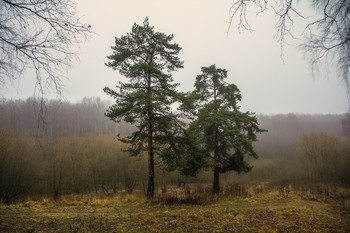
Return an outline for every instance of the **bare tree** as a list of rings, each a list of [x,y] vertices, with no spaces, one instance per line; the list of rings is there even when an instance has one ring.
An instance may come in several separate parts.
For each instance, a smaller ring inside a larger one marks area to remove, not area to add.
[[[91,26],[82,23],[76,13],[75,6],[72,0],[0,0],[0,86],[4,87],[8,82],[12,82],[20,77],[25,70],[32,69],[35,71],[36,79],[36,90],[43,97],[48,89],[56,90],[56,94],[61,95],[64,87],[60,73],[60,69],[69,66],[76,52],[72,48],[72,46],[87,39],[91,31]]]
[[[317,71],[317,68],[322,64],[329,66],[336,63],[339,74],[342,78],[347,89],[349,90],[350,68],[350,2],[347,0],[309,0],[311,6],[316,12],[317,16],[308,21],[310,17],[304,17],[300,12],[301,9],[296,4],[301,1],[295,0],[235,0],[230,9],[230,21],[228,33],[233,23],[237,21],[239,33],[245,30],[252,30],[247,18],[247,9],[255,8],[256,12],[259,14],[272,9],[278,18],[276,25],[277,29],[275,37],[281,45],[281,55],[284,43],[287,36],[294,38],[292,31],[296,18],[300,18],[306,21],[307,25],[303,35],[305,40],[300,46],[304,49],[305,53],[309,58],[313,71]]]

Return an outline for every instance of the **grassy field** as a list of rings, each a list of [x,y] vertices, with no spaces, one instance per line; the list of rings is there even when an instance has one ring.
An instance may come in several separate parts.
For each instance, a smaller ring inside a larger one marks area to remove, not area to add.
[[[111,197],[99,198],[95,196],[64,196],[57,203],[47,199],[35,201],[29,201],[8,206],[0,205],[0,232],[345,232],[350,232],[350,198],[344,198],[340,200],[318,198],[302,195],[296,192],[292,192],[287,195],[281,195],[277,192],[269,192],[262,194],[250,195],[246,197],[223,197],[218,200],[212,200],[208,199],[204,202],[195,204],[167,202],[168,198],[157,198],[153,201],[147,201],[142,197],[135,195],[123,195]]]

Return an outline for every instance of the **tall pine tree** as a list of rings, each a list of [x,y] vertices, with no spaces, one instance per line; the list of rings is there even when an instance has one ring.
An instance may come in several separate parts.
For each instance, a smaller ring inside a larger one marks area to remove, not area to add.
[[[177,121],[177,117],[171,110],[171,106],[176,100],[178,83],[173,83],[171,72],[179,68],[183,68],[183,62],[177,57],[181,49],[178,44],[172,43],[173,35],[169,35],[159,32],[155,32],[153,27],[150,25],[147,17],[141,25],[134,24],[131,32],[126,35],[119,38],[115,38],[115,45],[113,48],[113,54],[108,57],[111,61],[105,65],[118,71],[128,79],[126,83],[119,82],[119,91],[115,91],[107,87],[103,90],[115,99],[116,103],[107,110],[106,115],[111,119],[117,122],[124,121],[134,125],[138,128],[132,135],[125,137],[118,136],[119,140],[129,144],[129,148],[126,151],[132,156],[140,155],[145,150],[148,154],[149,174],[148,178],[147,197],[151,199],[154,195],[155,185],[154,181],[155,175],[154,168],[155,160],[155,156],[170,144],[174,136],[180,123]]]
[[[238,103],[241,99],[241,95],[237,86],[233,84],[228,84],[225,80],[227,77],[227,70],[217,68],[214,65],[202,68],[202,74],[197,76],[195,84],[195,90],[188,95],[181,108],[192,114],[194,120],[190,123],[187,135],[195,135],[198,149],[192,156],[202,159],[201,166],[213,168],[213,194],[218,194],[220,190],[220,173],[224,173],[228,171],[247,172],[252,168],[245,160],[246,155],[258,158],[252,144],[257,139],[256,134],[266,131],[259,127],[255,114],[250,112],[241,112]],[[198,169],[198,164],[192,167]]]

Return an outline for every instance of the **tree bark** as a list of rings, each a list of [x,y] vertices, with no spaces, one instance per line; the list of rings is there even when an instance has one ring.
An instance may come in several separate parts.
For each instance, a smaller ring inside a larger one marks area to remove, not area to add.
[[[149,101],[148,112],[147,111],[148,119],[148,152],[149,156],[148,165],[149,174],[148,177],[147,198],[150,199],[154,197],[155,185],[154,179],[155,179],[154,158],[153,137],[153,117],[152,96],[151,77],[152,76],[148,74],[148,81],[147,79],[148,84],[147,89]]]
[[[148,177],[147,198],[151,199],[152,198],[154,197],[155,185],[154,181],[155,177],[154,161],[154,157],[153,138],[153,132],[152,117],[152,113],[150,109],[149,113],[148,132],[148,149],[149,147],[148,156],[149,154],[148,163],[148,168],[149,172]]]
[[[148,180],[147,194],[147,198],[149,198],[149,199],[154,197],[155,186],[154,179],[155,175],[154,168],[154,154],[153,149],[151,150],[150,148],[149,155],[148,167],[149,171]]]
[[[219,159],[220,159],[219,149],[218,134],[218,129],[215,130],[214,141],[215,145],[214,146],[214,157],[215,165],[214,169],[213,186],[213,191],[212,189],[213,195],[218,195],[220,191],[220,173],[219,169],[220,163]]]
[[[219,150],[219,132],[217,124],[215,127],[216,127],[214,133],[214,159],[215,163],[214,172],[213,183],[213,187],[212,191],[213,195],[218,195],[220,191],[220,180],[219,163],[220,163],[219,159],[220,155]],[[214,100],[216,104],[217,98],[217,89],[215,81],[213,84],[214,92]],[[215,115],[217,115],[217,108],[215,108]]]
[[[218,195],[220,191],[220,175],[219,170],[218,168],[214,168],[214,174],[213,185],[212,194],[214,195]]]

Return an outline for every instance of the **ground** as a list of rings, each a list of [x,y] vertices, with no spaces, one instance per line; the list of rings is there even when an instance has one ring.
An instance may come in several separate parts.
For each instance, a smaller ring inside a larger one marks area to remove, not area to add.
[[[217,200],[207,200],[201,203],[186,203],[166,202],[164,198],[148,201],[137,195],[120,195],[112,197],[80,196],[65,196],[56,202],[46,199],[24,202],[7,206],[0,204],[0,232],[345,232],[350,232],[350,199],[321,199],[292,192],[287,195],[282,195],[276,191],[244,197],[221,197]]]

